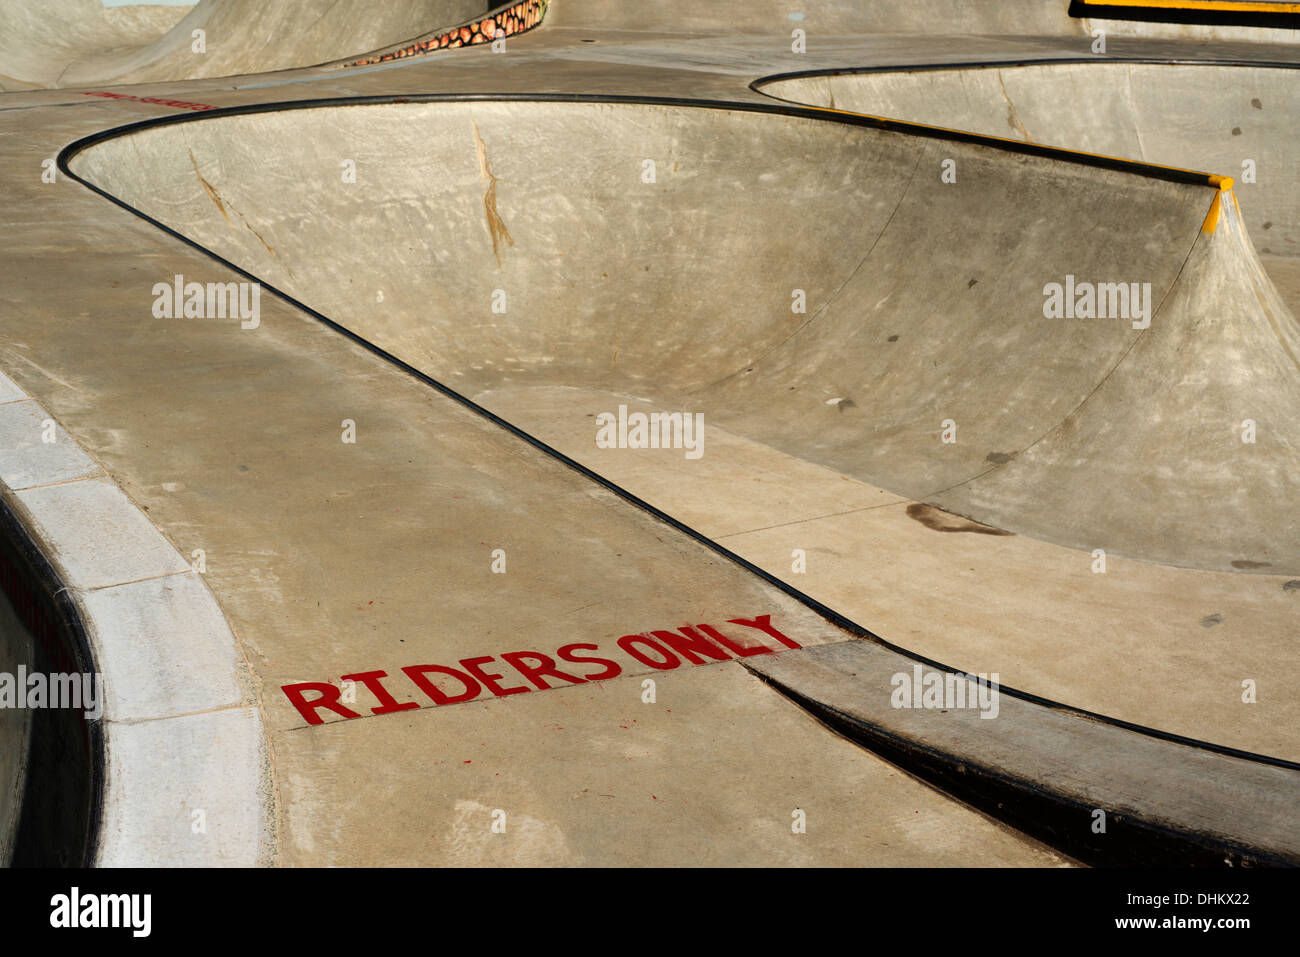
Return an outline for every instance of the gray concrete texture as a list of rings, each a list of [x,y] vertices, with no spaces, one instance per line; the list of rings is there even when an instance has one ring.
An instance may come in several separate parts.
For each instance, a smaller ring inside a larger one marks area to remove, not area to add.
[[[401,40],[431,4],[390,5],[411,17],[384,35],[302,30],[290,13],[198,6],[232,40],[244,22],[277,37],[206,73],[155,43],[162,20],[111,42],[150,51],[104,54],[89,27],[58,66],[18,85],[157,81],[132,93],[231,107],[317,96],[479,94],[486,100],[346,105],[202,118],[104,139],[72,158],[73,173],[565,453],[699,532],[682,532],[267,292],[255,330],[234,321],[153,317],[154,283],[239,281],[237,272],[67,178],[41,183],[40,162],[77,138],[171,111],[164,104],[83,98],[73,89],[10,93],[0,100],[0,173],[12,226],[0,235],[0,365],[103,472],[86,479],[76,456],[37,447],[21,408],[1,432],[6,478],[71,475],[70,483],[13,493],[91,621],[97,652],[114,656],[110,702],[124,720],[108,734],[111,832],[101,863],[460,864],[1064,864],[1070,861],[833,734],[754,675],[740,658],[662,672],[615,650],[620,677],[433,708],[400,669],[583,641],[608,650],[619,635],[763,614],[812,651],[776,654],[789,681],[863,700],[846,663],[863,643],[797,598],[709,547],[711,540],[902,647],[1072,706],[1233,747],[1298,760],[1295,495],[1298,329],[1285,301],[1287,256],[1257,257],[1258,228],[1294,236],[1287,170],[1289,71],[1255,69],[1243,102],[1217,89],[1210,65],[1119,79],[1108,63],[1004,76],[1009,91],[982,112],[942,112],[993,74],[951,81],[932,103],[894,77],[905,118],[1088,149],[1094,98],[1052,125],[1051,103],[1090,92],[1119,118],[1118,155],[1238,176],[1237,139],[1262,156],[1259,183],[1228,191],[981,144],[865,127],[830,111],[798,116],[742,109],[786,97],[881,115],[865,76],[749,90],[748,83],[788,70],[1088,55],[1092,28],[1053,3],[809,3],[802,22],[776,3],[644,4],[554,0],[543,28],[510,41],[508,56],[473,48],[364,70],[312,69],[250,83],[213,77],[323,62]],[[1139,59],[1184,55],[1280,59],[1279,32],[1114,23],[1111,50]],[[1201,826],[1230,818],[1239,793],[1220,780],[1162,803],[1128,785],[1175,754],[1123,731],[1107,761],[1142,754],[1148,766],[1117,782],[1083,781],[1077,791],[1135,799],[1130,811]],[[705,414],[705,454],[596,448],[594,418],[619,406]],[[1043,287],[1065,279],[1151,283],[1152,323],[1045,318]],[[362,688],[352,718],[310,725],[280,689],[375,669],[412,711],[382,715]],[[502,100],[541,92],[726,98],[736,107]],[[185,810],[221,796],[227,836],[195,845]],[[166,562],[140,582],[123,573],[152,555]],[[810,52],[792,55],[790,31],[803,24]],[[808,811],[809,833],[791,834],[791,809]],[[1241,702],[1242,679],[1260,683],[1259,705]],[[340,443],[340,420],[356,422],[358,442]],[[1108,552],[1109,572],[1094,575],[1092,549]],[[201,575],[184,564],[201,547],[209,559]],[[497,810],[509,813],[508,837],[490,830]],[[508,573],[491,572],[496,547],[508,553]],[[1009,709],[1032,735],[1034,709]]]
[[[77,156],[72,168],[101,187],[463,393],[529,385],[607,390],[697,411],[730,431],[854,478],[1004,529],[1068,546],[1168,564],[1300,575],[1300,541],[1294,513],[1300,394],[1277,383],[1294,380],[1300,332],[1257,261],[1229,195],[1213,233],[1202,232],[1216,189],[818,120],[700,109],[628,105],[447,103],[296,110],[164,127],[105,142]],[[1045,318],[1043,288],[1071,274],[1081,282],[1150,283],[1150,329],[1123,318]],[[1254,445],[1240,438],[1246,417],[1258,424]],[[357,163],[357,183],[343,182],[342,163]],[[955,422],[957,442],[942,442],[945,419]],[[796,289],[807,296],[807,313],[792,312]],[[944,161],[955,163],[956,183],[941,181]],[[492,309],[496,289],[505,294],[505,313]]]
[[[1080,838],[1093,833],[1096,809],[1105,809],[1111,831],[1135,821],[1148,828],[1182,834],[1207,846],[1205,862],[1211,866],[1265,864],[1295,866],[1300,862],[1300,808],[1295,801],[1300,772],[1141,735],[1064,710],[1047,709],[1007,695],[999,699],[995,717],[970,706],[945,710],[895,706],[898,679],[912,670],[896,653],[866,642],[843,642],[753,662],[750,668],[830,712],[902,747],[941,753],[959,776],[1012,779],[1021,795],[1047,795],[1050,802],[1064,802],[1071,810],[1052,824]],[[942,681],[942,673],[917,665],[925,680]],[[1263,855],[1247,864],[1239,855],[1243,848]],[[981,693],[974,683],[966,681],[971,699]],[[1113,836],[1094,839],[1103,847]],[[1127,863],[1156,863],[1140,857]]]
[[[761,92],[785,100],[975,132],[1023,141],[1232,176],[1248,230],[1263,256],[1300,257],[1300,200],[1293,189],[1300,167],[1287,126],[1300,109],[1300,95],[1293,70],[1197,64],[1081,62],[961,69],[927,69],[795,78],[759,84]],[[1253,174],[1243,165],[1250,160]]]

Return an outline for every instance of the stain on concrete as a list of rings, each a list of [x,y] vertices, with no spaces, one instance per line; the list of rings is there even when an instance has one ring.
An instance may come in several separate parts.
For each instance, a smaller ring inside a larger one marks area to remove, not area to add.
[[[211,200],[221,213],[228,224],[231,222],[225,206],[218,193],[214,187],[205,179],[201,173],[192,150],[188,152],[197,178]]]
[[[1009,536],[1015,533],[972,521],[963,517],[945,511],[934,506],[922,503],[913,503],[906,508],[906,515],[931,529],[942,532],[965,532],[1001,536]]]
[[[1004,464],[1012,460],[1013,455],[1008,453],[994,452],[990,452],[986,457],[985,461],[996,464]]]
[[[1209,628],[1219,624],[1223,622],[1223,616],[1217,613],[1205,616],[1201,620],[1202,627]]]
[[[1013,102],[1007,92],[1003,76],[1000,70],[998,76],[1001,91],[1008,108],[1006,121],[1012,132],[1018,132],[1025,142],[1032,142],[1031,136],[1021,120]]]
[[[1234,569],[1243,570],[1248,570],[1272,567],[1272,563],[1266,562],[1247,560],[1232,560],[1231,565]]]
[[[1283,590],[1288,592],[1295,591],[1300,591],[1300,580],[1293,579],[1286,582],[1282,585]]]
[[[500,269],[502,265],[501,252],[502,241],[513,247],[514,241],[498,211],[496,193],[498,178],[492,172],[486,151],[486,147],[476,123],[472,123],[480,172],[484,187],[483,201],[487,223],[491,237],[494,255]]]
[[[211,200],[221,213],[227,224],[234,225],[227,211],[228,203],[223,200],[216,188],[211,185],[201,173],[192,150],[187,150],[197,178]],[[245,228],[254,235],[271,256],[276,256],[275,251],[258,231],[252,227],[245,216],[233,207],[228,207],[239,216]]]

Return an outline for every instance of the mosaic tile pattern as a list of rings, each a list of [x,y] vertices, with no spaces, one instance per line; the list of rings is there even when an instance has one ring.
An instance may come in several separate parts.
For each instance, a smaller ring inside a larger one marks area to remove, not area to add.
[[[417,56],[437,50],[479,44],[522,33],[535,27],[541,23],[547,10],[548,0],[522,0],[484,19],[475,21],[422,41],[391,51],[354,61],[348,66],[358,66]]]

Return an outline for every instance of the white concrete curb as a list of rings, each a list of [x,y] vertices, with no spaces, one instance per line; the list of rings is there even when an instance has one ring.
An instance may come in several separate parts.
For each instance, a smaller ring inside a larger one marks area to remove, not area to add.
[[[95,861],[98,866],[251,866],[270,862],[270,766],[262,725],[232,632],[206,584],[136,505],[40,406],[0,372],[0,489],[81,609],[103,689],[104,783]]]

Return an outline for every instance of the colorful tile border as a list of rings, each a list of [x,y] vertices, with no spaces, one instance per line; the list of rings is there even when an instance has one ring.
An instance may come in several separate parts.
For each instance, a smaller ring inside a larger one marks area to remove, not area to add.
[[[475,21],[422,41],[410,44],[399,49],[349,62],[347,66],[360,66],[417,56],[437,50],[453,48],[488,42],[526,32],[541,23],[547,10],[548,0],[522,0],[484,19]]]

